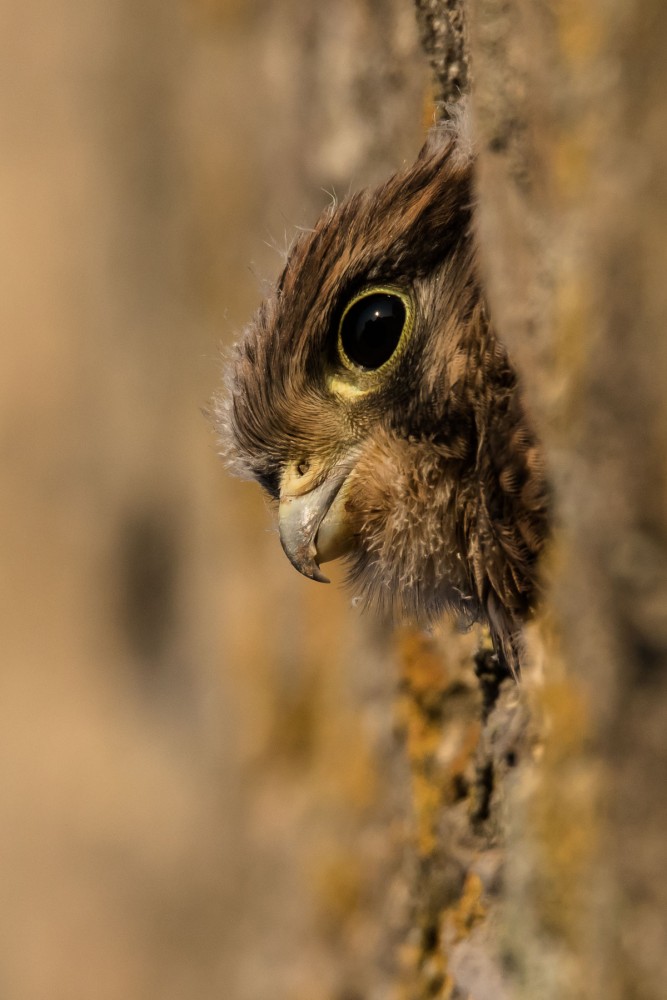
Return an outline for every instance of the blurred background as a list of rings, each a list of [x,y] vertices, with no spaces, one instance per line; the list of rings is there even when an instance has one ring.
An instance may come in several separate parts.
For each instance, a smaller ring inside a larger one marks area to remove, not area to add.
[[[287,0],[6,0],[0,12],[1,387],[0,588],[2,671],[0,743],[0,996],[9,1000],[228,998],[232,1000],[349,1000],[388,996],[395,943],[408,905],[401,875],[405,776],[398,756],[391,700],[396,677],[389,640],[355,611],[339,586],[318,587],[293,572],[280,548],[272,517],[256,486],[231,481],[218,458],[215,434],[203,412],[220,381],[221,354],[256,308],[297,225],[309,225],[330,197],[378,180],[415,155],[422,140],[428,83],[410,4],[401,0],[333,0],[318,6]]]

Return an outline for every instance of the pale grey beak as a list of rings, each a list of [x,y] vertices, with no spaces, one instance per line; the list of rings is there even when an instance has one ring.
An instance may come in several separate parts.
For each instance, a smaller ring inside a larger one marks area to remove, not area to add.
[[[342,503],[336,503],[340,491],[350,471],[349,467],[334,467],[320,484],[304,492],[305,483],[296,483],[294,475],[286,474],[283,478],[279,509],[279,531],[282,547],[293,566],[306,577],[324,583],[330,582],[319,569],[319,563],[336,558],[347,550],[351,537]]]

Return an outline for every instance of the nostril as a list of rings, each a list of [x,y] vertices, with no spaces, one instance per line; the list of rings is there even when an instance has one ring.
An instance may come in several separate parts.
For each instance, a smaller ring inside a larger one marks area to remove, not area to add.
[[[280,497],[302,496],[317,485],[315,481],[319,472],[318,461],[313,461],[308,457],[300,457],[292,460],[285,466],[282,472],[280,487]]]

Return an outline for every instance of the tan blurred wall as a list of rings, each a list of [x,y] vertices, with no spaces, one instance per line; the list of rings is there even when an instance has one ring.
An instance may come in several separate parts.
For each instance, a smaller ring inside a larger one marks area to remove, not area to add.
[[[179,5],[72,2],[4,5],[0,21],[1,87],[2,311],[2,587],[1,865],[0,991],[14,998],[206,996],[219,991],[227,978],[225,948],[234,901],[239,818],[232,685],[225,675],[220,617],[223,562],[217,521],[221,490],[199,405],[210,387],[215,338],[198,315],[188,288],[192,214],[187,104],[200,41]]]
[[[387,173],[418,149],[424,81],[409,4],[334,2],[317,11],[291,3],[59,0],[28,5],[9,0],[0,11],[0,156],[2,357],[0,383],[3,484],[0,493],[2,679],[0,741],[0,993],[11,1000],[126,998],[351,998],[366,980],[370,996],[384,996],[390,934],[404,904],[377,892],[395,862],[387,832],[394,764],[378,766],[392,743],[391,662],[341,594],[297,578],[281,554],[272,522],[256,489],[229,481],[216,457],[216,441],[201,412],[219,380],[219,340],[230,340],[260,300],[262,279],[274,277],[281,261],[275,250],[329,198],[321,188],[358,186]],[[384,939],[375,924],[380,910],[387,916]]]

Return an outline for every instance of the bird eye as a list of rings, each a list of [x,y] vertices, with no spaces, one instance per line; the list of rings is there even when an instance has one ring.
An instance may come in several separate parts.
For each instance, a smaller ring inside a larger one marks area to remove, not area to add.
[[[346,364],[369,371],[376,371],[389,361],[396,352],[404,333],[412,324],[412,306],[407,296],[394,290],[381,288],[366,290],[352,300],[345,310],[340,322],[338,344],[340,354]]]

